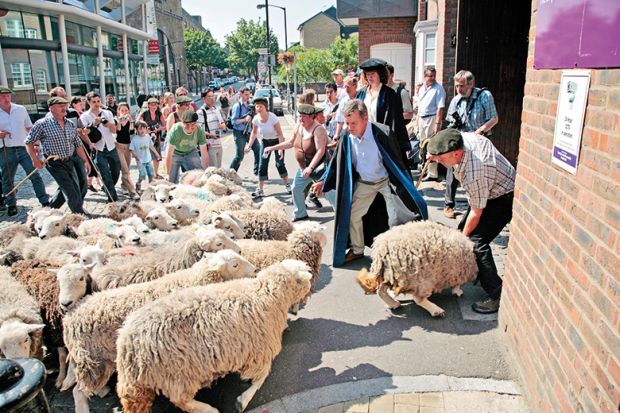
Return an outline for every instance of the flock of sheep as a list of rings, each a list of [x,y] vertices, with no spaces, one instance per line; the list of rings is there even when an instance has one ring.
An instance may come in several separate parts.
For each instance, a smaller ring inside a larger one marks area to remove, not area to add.
[[[110,377],[118,372],[117,392],[126,413],[149,412],[155,395],[161,393],[186,412],[218,412],[213,407],[194,399],[196,392],[228,372],[237,372],[253,385],[237,398],[238,411],[243,411],[268,375],[273,360],[280,351],[289,311],[294,313],[311,295],[317,280],[326,239],[325,228],[314,221],[293,225],[280,202],[269,197],[261,204],[254,203],[234,171],[210,168],[205,171],[188,171],[177,186],[161,181],[145,189],[141,202],[110,203],[108,217],[91,219],[44,208],[31,212],[26,224],[15,224],[0,234],[0,358],[43,357],[44,349],[58,351],[59,371],[55,386],[63,391],[72,388],[76,413],[89,412],[88,399],[93,395],[106,396]],[[435,316],[443,316],[443,310],[427,300],[432,293],[451,286],[458,295],[458,286],[474,278],[477,270],[471,243],[460,233],[435,223],[410,223],[392,229],[374,240],[371,273],[363,270],[357,280],[367,293],[377,293],[391,309],[401,304],[394,297],[400,293],[412,293],[416,302]]]

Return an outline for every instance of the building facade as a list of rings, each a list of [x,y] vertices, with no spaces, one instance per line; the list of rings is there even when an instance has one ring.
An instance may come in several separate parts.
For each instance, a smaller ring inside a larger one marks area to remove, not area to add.
[[[335,39],[340,37],[347,38],[352,34],[357,33],[358,29],[355,19],[351,20],[346,23],[339,19],[336,8],[333,6],[316,14],[299,25],[298,30],[300,33],[300,45],[307,48],[327,49],[333,43]]]

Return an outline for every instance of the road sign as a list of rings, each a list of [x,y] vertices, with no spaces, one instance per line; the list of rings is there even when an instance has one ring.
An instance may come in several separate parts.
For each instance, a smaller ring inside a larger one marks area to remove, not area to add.
[[[264,55],[268,54],[268,49],[266,48],[258,48],[256,49],[258,54],[260,55]]]

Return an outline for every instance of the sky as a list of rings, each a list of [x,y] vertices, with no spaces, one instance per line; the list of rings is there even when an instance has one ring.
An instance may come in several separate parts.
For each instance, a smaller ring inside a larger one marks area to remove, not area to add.
[[[256,4],[264,4],[265,0],[182,0],[182,7],[192,15],[201,15],[203,26],[208,29],[221,46],[225,46],[225,36],[235,30],[237,21],[242,18],[256,21],[260,18],[263,23],[265,19],[265,9],[257,9]],[[269,0],[269,18],[270,28],[278,38],[280,49],[284,49],[284,18],[282,10],[271,5],[286,7],[288,40],[289,44],[299,41],[299,33],[297,29],[299,25],[316,14],[332,6],[336,6],[336,0]]]

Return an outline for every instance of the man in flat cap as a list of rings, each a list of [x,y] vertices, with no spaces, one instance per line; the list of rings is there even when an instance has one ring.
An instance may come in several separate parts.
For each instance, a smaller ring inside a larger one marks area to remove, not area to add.
[[[20,164],[27,175],[35,169],[25,147],[25,139],[32,125],[30,118],[25,107],[11,102],[12,89],[0,85],[0,168],[2,179],[2,191],[0,195],[4,194],[8,208],[7,213],[9,217],[17,215],[16,196],[15,192],[9,196],[5,195],[13,189],[15,174]],[[49,198],[46,192],[44,182],[36,171],[30,178],[36,195],[42,206],[49,206]]]
[[[358,90],[357,98],[363,101],[368,111],[369,120],[372,122],[385,125],[391,130],[393,136],[396,140],[401,151],[401,157],[406,160],[406,154],[411,148],[403,114],[403,110],[402,101],[394,89],[387,86],[388,80],[388,75],[387,62],[381,59],[375,58],[370,58],[360,64],[360,69],[362,69],[369,85]]]
[[[166,152],[166,169],[168,172],[168,180],[174,183],[178,183],[179,171],[182,165],[186,170],[199,169],[206,169],[209,165],[209,161],[205,133],[201,126],[197,126],[198,114],[189,108],[181,116],[181,122],[174,125],[170,130],[167,138],[168,142],[168,148]],[[200,150],[200,155],[198,154],[197,146]]]
[[[410,174],[407,170],[399,147],[390,130],[383,125],[370,123],[366,106],[360,99],[353,99],[348,102],[343,109],[347,130],[339,140],[335,155],[322,179],[313,185],[313,191],[319,195],[323,192],[335,189],[337,198],[335,220],[333,266],[339,266],[364,257],[364,246],[371,246],[374,237],[382,233],[391,227],[405,222],[420,219],[427,219],[428,215],[426,202],[415,188]],[[345,250],[350,243],[350,250]]]
[[[34,124],[25,140],[26,148],[35,168],[40,169],[45,166],[58,185],[58,189],[50,201],[50,208],[60,208],[66,200],[71,212],[84,214],[83,201],[87,186],[87,175],[90,170],[90,166],[82,142],[78,136],[75,124],[66,119],[68,101],[61,97],[51,97],[47,102],[51,114],[40,119]],[[39,142],[40,149],[44,158],[54,156],[58,159],[49,160],[46,164],[39,158],[38,150],[35,146]]]
[[[498,275],[490,246],[491,242],[511,219],[512,215],[513,194],[516,174],[515,169],[487,138],[478,134],[461,132],[449,127],[428,140],[427,158],[440,163],[447,168],[454,167],[455,177],[460,181],[468,196],[469,208],[458,227],[474,244],[474,250],[479,269],[478,278],[487,296],[471,305],[474,311],[485,314],[498,312],[502,281]]]

